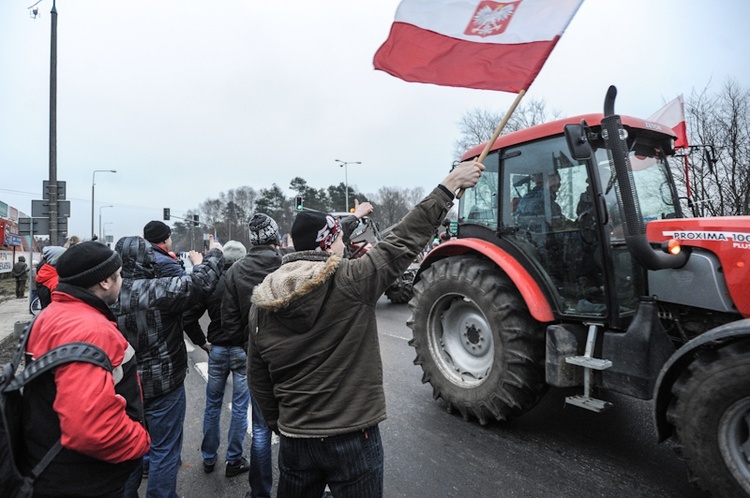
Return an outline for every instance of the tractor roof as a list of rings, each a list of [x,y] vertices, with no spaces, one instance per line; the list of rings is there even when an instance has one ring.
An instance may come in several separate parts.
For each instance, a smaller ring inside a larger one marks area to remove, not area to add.
[[[571,123],[580,123],[583,119],[591,127],[599,126],[604,115],[599,113],[576,116],[538,125],[500,136],[492,146],[491,151],[563,133],[565,125]],[[644,129],[663,134],[676,138],[675,134],[669,126],[654,122],[622,115],[621,119],[624,127]],[[463,154],[461,159],[464,160],[479,156],[487,142],[474,146]]]

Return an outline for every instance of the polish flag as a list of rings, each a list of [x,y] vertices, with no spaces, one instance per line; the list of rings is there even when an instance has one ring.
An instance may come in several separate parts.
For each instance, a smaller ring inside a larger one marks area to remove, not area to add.
[[[449,86],[495,90],[516,93],[528,89],[581,4],[584,0],[517,0],[501,2],[482,0],[402,0],[388,38],[375,55],[374,62],[375,68],[407,81],[428,83]]]
[[[683,96],[680,95],[668,103],[647,119],[650,121],[654,121],[668,126],[674,131],[677,136],[675,143],[675,148],[688,148],[688,142],[685,117]]]

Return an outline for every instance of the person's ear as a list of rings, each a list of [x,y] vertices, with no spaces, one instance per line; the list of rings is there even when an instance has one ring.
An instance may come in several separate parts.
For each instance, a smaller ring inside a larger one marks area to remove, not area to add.
[[[110,289],[113,283],[111,277],[108,277],[108,278],[98,283],[99,286],[105,291]]]

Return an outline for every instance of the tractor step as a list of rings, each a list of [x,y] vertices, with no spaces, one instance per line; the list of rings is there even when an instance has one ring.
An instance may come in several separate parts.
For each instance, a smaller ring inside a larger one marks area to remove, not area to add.
[[[605,411],[613,406],[612,403],[594,398],[584,395],[578,395],[574,396],[570,396],[566,397],[565,402],[572,405],[595,412],[600,413]]]
[[[571,357],[565,358],[566,363],[572,364],[578,366],[595,370],[604,370],[610,368],[612,365],[612,361],[603,359],[594,358],[587,356],[575,356]]]
[[[566,403],[588,410],[599,413],[604,411],[611,407],[612,403],[606,401],[595,399],[590,396],[594,382],[593,375],[593,371],[600,371],[612,367],[612,361],[593,357],[593,354],[599,329],[603,325],[596,323],[590,323],[587,338],[584,355],[569,357],[565,359],[567,363],[582,367],[584,368],[584,393],[580,395],[566,397]]]

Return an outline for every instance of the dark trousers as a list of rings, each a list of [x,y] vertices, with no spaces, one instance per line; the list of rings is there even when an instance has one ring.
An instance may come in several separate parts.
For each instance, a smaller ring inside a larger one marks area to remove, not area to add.
[[[346,434],[321,438],[296,438],[280,435],[278,498],[321,498],[327,483],[336,498],[377,498],[383,496],[383,449],[378,425],[364,430]]]
[[[24,279],[16,279],[16,285],[15,289],[16,297],[19,298],[23,297],[25,292],[25,288],[26,280]]]

